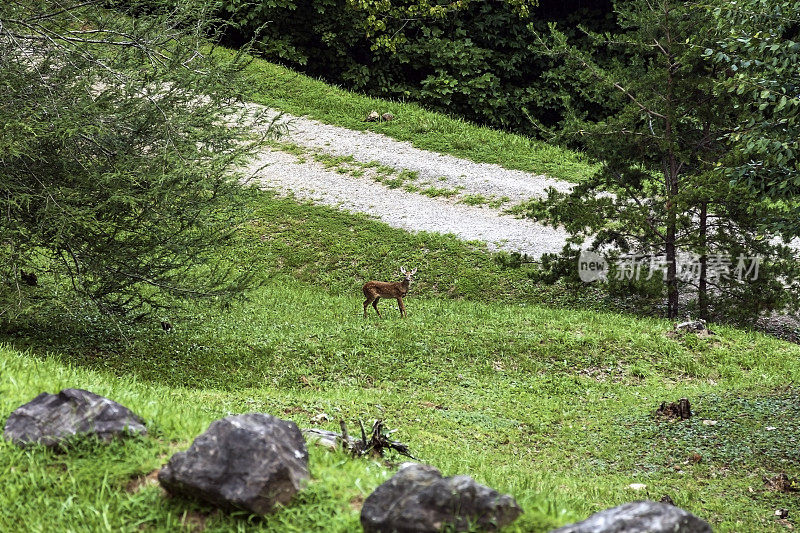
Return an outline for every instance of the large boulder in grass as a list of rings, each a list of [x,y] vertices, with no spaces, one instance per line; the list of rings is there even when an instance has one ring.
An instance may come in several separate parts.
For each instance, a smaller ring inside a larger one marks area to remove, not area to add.
[[[64,389],[59,394],[42,393],[31,401],[12,412],[5,424],[4,437],[20,446],[24,446],[38,443],[50,447],[61,447],[69,440],[77,436],[93,435],[106,440],[118,435],[141,434],[146,433],[146,429],[141,419],[125,407],[109,399],[82,389]]]
[[[479,484],[468,476],[462,475],[444,478],[436,468],[426,465],[412,464],[402,468],[398,473],[377,488],[364,502],[361,513],[361,522],[365,533],[433,533],[443,531],[470,531],[477,527],[486,530],[495,530],[512,522],[523,512],[510,495],[502,495],[493,489]]]
[[[551,531],[551,533],[711,533],[712,529],[707,522],[684,510],[672,505],[650,501],[635,501],[596,513],[583,521]]]
[[[159,482],[168,492],[197,499],[227,510],[242,509],[255,514],[268,514],[278,504],[287,504],[309,477],[307,448],[302,433],[294,422],[282,420],[267,414],[253,413],[227,417],[213,422],[205,433],[196,438],[188,451],[175,453],[158,475]]]

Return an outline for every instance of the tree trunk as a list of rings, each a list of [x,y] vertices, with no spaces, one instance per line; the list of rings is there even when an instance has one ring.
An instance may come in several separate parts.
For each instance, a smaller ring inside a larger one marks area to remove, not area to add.
[[[667,317],[674,320],[678,315],[678,305],[679,297],[677,280],[677,199],[679,187],[676,159],[672,144],[669,149],[664,164],[665,189],[666,193],[666,227],[665,250],[667,265]],[[672,127],[671,114],[668,113],[665,128],[665,138],[672,140]],[[668,92],[668,104],[670,104],[670,93]],[[667,79],[671,82],[671,76]]]
[[[698,286],[698,306],[700,318],[706,320],[708,319],[707,282],[707,257],[708,255],[706,247],[707,241],[707,202],[702,202],[700,207],[699,224],[699,235],[701,251],[700,264],[700,274]]]
[[[668,1],[663,3],[666,32],[666,50],[664,50],[666,71],[665,104],[665,132],[664,137],[668,147],[664,167],[667,212],[665,249],[668,266],[667,275],[667,289],[668,293],[667,312],[669,319],[675,319],[678,314],[678,304],[679,298],[677,280],[677,251],[676,247],[677,229],[677,198],[679,190],[677,161],[676,156],[677,143],[674,137],[673,126],[675,115],[675,106],[673,101],[674,85],[673,71],[674,61],[671,52],[670,19],[670,6]]]
[[[676,236],[677,217],[675,212],[674,201],[670,198],[667,202],[667,208],[668,210],[665,247],[667,265],[667,290],[668,294],[667,309],[667,314],[668,318],[673,319],[677,317],[678,311],[677,263]],[[668,189],[672,189],[672,184],[668,182]],[[672,181],[672,177],[667,177],[668,181]]]

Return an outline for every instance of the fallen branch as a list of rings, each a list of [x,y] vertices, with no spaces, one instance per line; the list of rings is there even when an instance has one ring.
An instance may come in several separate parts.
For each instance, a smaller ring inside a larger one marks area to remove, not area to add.
[[[342,448],[354,456],[360,457],[368,455],[383,457],[386,450],[392,450],[402,455],[415,460],[420,460],[410,454],[407,444],[391,439],[391,434],[397,430],[386,430],[383,420],[375,420],[368,437],[363,424],[359,419],[359,424],[361,432],[361,440],[350,436],[345,422],[340,420],[341,433],[313,428],[303,430],[304,434],[315,439],[317,444],[333,449]]]

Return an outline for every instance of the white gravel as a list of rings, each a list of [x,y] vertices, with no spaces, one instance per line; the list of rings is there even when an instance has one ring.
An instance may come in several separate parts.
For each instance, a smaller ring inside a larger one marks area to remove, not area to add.
[[[334,156],[351,155],[355,160],[365,163],[375,161],[399,170],[406,170],[418,173],[421,181],[440,187],[462,188],[464,194],[481,194],[485,196],[507,197],[514,203],[542,196],[549,187],[566,192],[573,184],[522,171],[506,169],[496,164],[478,163],[448,155],[422,150],[405,141],[398,141],[382,134],[366,131],[356,131],[321,123],[307,118],[285,115],[280,122],[287,127],[288,133],[281,139],[309,148],[313,148]]]
[[[424,231],[452,234],[463,240],[487,242],[489,249],[515,251],[538,257],[544,252],[560,252],[567,235],[563,230],[546,227],[529,220],[515,218],[487,208],[470,206],[436,198],[431,198],[399,189],[391,189],[369,179],[357,178],[325,169],[321,164],[309,161],[300,164],[292,154],[271,150],[251,164],[250,170],[260,169],[255,176],[263,186],[293,193],[297,197],[353,212],[370,214],[392,226],[412,231]]]
[[[247,171],[264,186],[286,192],[321,204],[330,205],[352,212],[369,214],[395,227],[413,231],[425,231],[454,234],[462,240],[486,242],[491,250],[517,251],[537,258],[543,253],[560,251],[567,236],[566,232],[539,224],[527,219],[519,219],[487,206],[471,206],[443,197],[433,198],[398,188],[392,189],[370,179],[369,174],[357,177],[327,169],[310,157],[299,163],[297,156],[269,148],[259,154],[250,164]],[[414,185],[460,190],[461,195],[482,195],[489,198],[508,197],[512,203],[543,196],[546,189],[568,190],[572,184],[525,172],[505,169],[497,165],[474,162],[415,148],[410,143],[398,141],[377,133],[355,131],[328,125],[306,118],[284,115],[280,120],[289,130],[280,140],[335,156],[349,155],[363,163],[377,162],[400,171],[404,170],[419,173]],[[249,104],[250,112],[263,111],[262,107]]]

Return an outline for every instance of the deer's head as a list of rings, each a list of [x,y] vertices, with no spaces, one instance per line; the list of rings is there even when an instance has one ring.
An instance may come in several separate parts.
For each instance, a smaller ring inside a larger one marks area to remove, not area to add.
[[[401,273],[404,277],[404,282],[406,282],[410,284],[413,278],[413,275],[417,272],[417,268],[414,269],[410,271],[406,271],[405,267],[401,267],[400,270]]]

